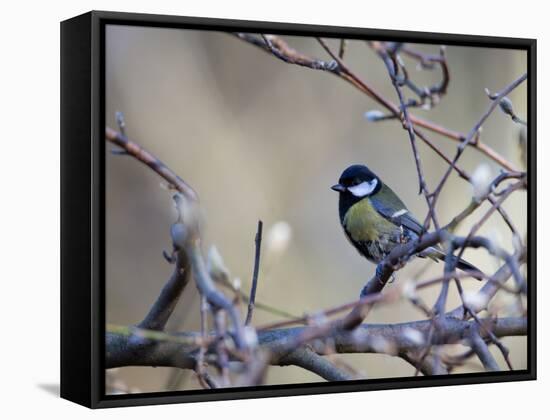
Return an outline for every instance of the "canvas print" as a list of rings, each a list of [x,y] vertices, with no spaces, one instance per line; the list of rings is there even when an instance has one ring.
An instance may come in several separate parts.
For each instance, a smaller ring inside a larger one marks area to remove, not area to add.
[[[281,34],[203,30],[108,24],[105,32],[105,394],[111,395],[340,382],[470,375],[527,371],[529,307],[527,172],[527,51],[518,49]]]

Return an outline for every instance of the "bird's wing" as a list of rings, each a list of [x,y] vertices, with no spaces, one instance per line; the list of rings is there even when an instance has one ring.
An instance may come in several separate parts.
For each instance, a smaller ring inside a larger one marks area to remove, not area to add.
[[[384,185],[379,193],[369,197],[374,208],[385,218],[398,226],[402,226],[419,235],[421,234],[423,227],[413,215],[408,210],[404,204],[394,192],[388,187]],[[422,258],[428,257],[435,260],[445,260],[446,254],[437,243],[418,254]],[[476,272],[480,272],[480,270],[468,262],[462,259],[458,259],[456,263],[457,267],[462,270]],[[473,274],[473,277],[482,280],[482,276]]]
[[[384,185],[380,192],[370,197],[371,202],[376,210],[384,217],[400,227],[401,225],[420,236],[423,227],[409,211],[402,201],[399,198],[390,188]]]

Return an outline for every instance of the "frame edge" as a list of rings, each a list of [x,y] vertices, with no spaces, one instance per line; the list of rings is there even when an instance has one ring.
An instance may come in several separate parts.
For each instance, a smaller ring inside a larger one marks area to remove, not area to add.
[[[60,397],[88,407],[92,406],[91,390],[92,368],[90,363],[92,339],[91,334],[91,321],[92,307],[90,281],[92,270],[91,247],[91,161],[90,157],[91,125],[91,25],[91,13],[87,13],[71,19],[61,22],[60,92],[61,114],[60,126],[61,206],[61,324]]]

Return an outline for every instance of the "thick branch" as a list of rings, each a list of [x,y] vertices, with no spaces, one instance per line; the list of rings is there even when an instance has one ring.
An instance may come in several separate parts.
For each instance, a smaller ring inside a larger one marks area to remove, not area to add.
[[[126,366],[170,366],[194,370],[200,345],[201,332],[187,332],[173,335],[174,340],[154,340],[135,333],[125,334],[114,332],[108,332],[106,338],[106,368]],[[380,346],[380,339],[385,340],[393,350],[390,354],[397,355],[409,352],[417,352],[422,349],[422,344],[410,338],[409,330],[416,330],[426,338],[432,320],[426,320],[396,324],[363,324],[354,332],[338,332],[331,336],[335,353],[386,353]],[[295,349],[289,353],[286,343],[303,334],[309,327],[298,327],[258,332],[258,339],[261,350],[269,353],[269,363],[273,365],[289,365],[286,359]],[[436,345],[451,344],[470,339],[470,328],[476,325],[475,321],[468,321],[447,317],[441,320],[431,342]],[[485,327],[498,337],[527,335],[527,318],[503,318],[495,320],[483,320]],[[209,347],[208,354],[213,354],[213,349]],[[329,369],[326,364],[323,369]]]
[[[472,349],[476,354],[483,365],[486,371],[500,371],[498,364],[491,353],[487,345],[479,333],[478,328],[472,328],[470,343]]]
[[[285,364],[298,366],[315,373],[328,381],[344,381],[353,379],[350,375],[337,367],[324,357],[307,348],[300,348],[279,361],[280,365],[285,365]]]
[[[420,359],[421,354],[409,352],[406,352],[399,354],[399,356],[421,372],[423,375],[428,376],[442,374],[448,374],[450,373],[448,369],[441,361],[442,360],[437,360],[434,356],[428,355],[421,360]]]

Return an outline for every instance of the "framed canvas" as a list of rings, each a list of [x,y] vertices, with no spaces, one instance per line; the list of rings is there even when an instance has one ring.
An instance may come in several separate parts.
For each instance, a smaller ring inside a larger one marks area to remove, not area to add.
[[[536,132],[536,40],[105,12],[92,12],[61,22],[61,267],[61,397],[93,408],[527,380],[536,378],[536,231],[535,180]]]

